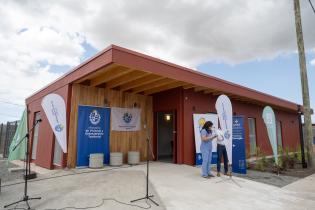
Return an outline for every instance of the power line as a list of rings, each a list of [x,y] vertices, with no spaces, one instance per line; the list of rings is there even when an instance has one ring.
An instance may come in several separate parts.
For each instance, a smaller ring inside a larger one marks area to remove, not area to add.
[[[23,106],[23,107],[26,105],[22,104],[14,103],[6,99],[2,98],[0,98],[0,103],[3,103],[17,106]]]
[[[17,118],[21,118],[20,117],[8,114],[4,113],[0,113],[0,116],[5,116]]]
[[[315,9],[311,1],[312,0],[308,0],[313,10],[314,14],[315,14]]]
[[[23,106],[24,108],[25,105],[14,103],[12,103],[12,102],[0,99],[0,103],[3,103],[17,106],[21,106],[22,107]]]

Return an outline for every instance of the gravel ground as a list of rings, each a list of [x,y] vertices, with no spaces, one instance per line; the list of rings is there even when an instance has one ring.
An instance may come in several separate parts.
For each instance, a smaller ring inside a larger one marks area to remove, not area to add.
[[[20,168],[20,167],[12,163],[6,161],[8,160],[4,159],[0,159],[0,178],[2,182],[13,181],[18,179],[22,179],[23,177],[23,173],[20,171],[12,173],[9,172],[9,168]]]
[[[246,175],[238,174],[234,174],[234,176],[236,176],[255,181],[275,186],[279,187],[283,187],[294,182],[298,180],[309,176],[315,173],[315,169],[313,168],[302,168],[302,164],[296,164],[294,169],[287,169],[286,171],[282,171],[281,174],[278,175],[272,172],[268,171],[268,170],[263,172],[255,170],[249,169],[247,169],[247,173]]]
[[[300,178],[292,176],[288,176],[280,174],[279,176],[276,174],[267,172],[263,172],[252,170],[247,170],[247,175],[235,174],[233,175],[235,176],[251,180],[267,184],[279,187],[283,187],[296,181],[300,179]]]

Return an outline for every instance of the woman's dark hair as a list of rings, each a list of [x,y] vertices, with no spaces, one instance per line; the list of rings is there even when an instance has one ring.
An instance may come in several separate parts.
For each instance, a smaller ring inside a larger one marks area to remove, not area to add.
[[[209,133],[211,131],[210,128],[211,126],[212,128],[213,124],[211,121],[206,121],[202,128],[203,129],[204,129]]]

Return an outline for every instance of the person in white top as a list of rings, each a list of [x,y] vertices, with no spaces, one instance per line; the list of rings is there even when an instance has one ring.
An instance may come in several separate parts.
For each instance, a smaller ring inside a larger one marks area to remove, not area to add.
[[[221,166],[221,161],[223,155],[224,165],[224,175],[228,175],[228,159],[227,152],[225,144],[225,140],[223,132],[219,129],[216,129],[215,132],[217,135],[217,156],[218,154],[217,163],[217,174],[218,178],[220,176]]]

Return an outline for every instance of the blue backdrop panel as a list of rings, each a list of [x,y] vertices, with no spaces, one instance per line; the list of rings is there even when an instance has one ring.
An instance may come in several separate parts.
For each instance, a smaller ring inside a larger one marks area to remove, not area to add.
[[[232,171],[235,173],[246,174],[246,156],[245,145],[244,126],[244,117],[240,116],[233,116],[233,128],[232,147],[233,145],[232,154]]]
[[[106,108],[89,106],[79,106],[78,111],[78,118],[77,141],[77,166],[89,166],[89,155],[93,153],[104,153],[104,164],[109,164],[109,145],[110,123],[110,108]]]
[[[202,154],[200,153],[196,153],[195,158],[195,165],[202,165]],[[216,164],[217,162],[217,152],[212,152],[212,157],[211,164]]]
[[[212,157],[211,164],[217,164],[217,159],[218,157],[217,152],[212,152]]]

